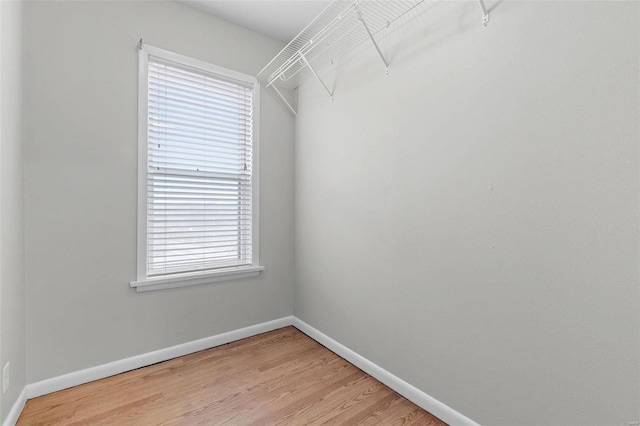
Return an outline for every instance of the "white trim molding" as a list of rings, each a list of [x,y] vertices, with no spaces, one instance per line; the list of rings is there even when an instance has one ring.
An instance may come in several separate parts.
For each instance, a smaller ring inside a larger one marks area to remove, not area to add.
[[[277,319],[174,346],[66,374],[27,385],[17,399],[2,426],[14,426],[18,419],[28,399],[58,391],[175,358],[222,345],[292,325],[297,329],[392,389],[404,397],[452,426],[479,426],[477,423],[379,366],[294,316],[288,316]]]
[[[8,415],[3,423],[3,426],[14,426],[17,422],[22,411],[27,401],[27,388],[25,387],[21,392],[10,410]]]
[[[255,277],[259,275],[264,270],[264,266],[258,266],[254,267],[244,267],[228,268],[207,273],[207,274],[198,273],[194,274],[178,274],[174,276],[146,279],[134,281],[130,282],[131,287],[136,289],[137,292],[144,292],[154,290],[158,290],[211,283],[236,279],[241,279]]]
[[[403,380],[350,349],[296,317],[293,317],[293,326],[330,350],[381,382],[404,397],[450,425],[455,426],[479,426],[479,424]]]
[[[27,395],[29,399],[118,374],[200,351],[229,343],[263,333],[292,325],[293,317],[289,316],[236,330],[166,348],[78,371],[34,383],[27,386]]]

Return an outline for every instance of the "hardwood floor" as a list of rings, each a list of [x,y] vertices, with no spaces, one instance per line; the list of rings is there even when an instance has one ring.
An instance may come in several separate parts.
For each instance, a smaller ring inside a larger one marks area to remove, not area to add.
[[[415,405],[294,328],[288,327],[250,338],[29,400],[17,424],[23,425],[321,425],[446,425],[438,419]]]

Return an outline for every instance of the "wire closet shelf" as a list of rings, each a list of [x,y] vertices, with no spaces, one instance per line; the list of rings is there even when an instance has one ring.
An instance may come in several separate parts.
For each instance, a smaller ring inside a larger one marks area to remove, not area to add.
[[[382,61],[387,73],[389,64],[378,45],[375,36],[386,29],[397,20],[421,4],[425,0],[335,0],[313,20],[290,42],[258,73],[258,78],[268,87],[272,87],[295,115],[295,111],[277,88],[294,89],[311,77],[315,77],[323,86],[332,99],[333,95],[317,73],[324,68],[334,64],[354,49],[368,40],[371,41]],[[488,22],[488,13],[482,0],[478,0],[482,9],[484,25]]]

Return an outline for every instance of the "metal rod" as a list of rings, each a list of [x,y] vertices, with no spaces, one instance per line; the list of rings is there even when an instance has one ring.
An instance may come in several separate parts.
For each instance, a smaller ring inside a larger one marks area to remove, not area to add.
[[[483,25],[487,25],[489,21],[489,15],[488,10],[487,10],[483,0],[479,0],[480,5],[482,10],[483,16],[483,20],[482,18]]]
[[[328,88],[311,65],[307,60],[304,54],[300,53],[301,58],[316,78],[322,85],[329,95],[331,99],[332,101],[333,99],[333,94]]]
[[[356,8],[359,20],[361,21],[368,35],[375,47],[377,51],[385,66],[385,71],[387,75],[389,72],[389,65],[387,61],[381,51],[364,19],[358,6],[356,6]]]
[[[297,117],[297,113],[296,111],[290,104],[287,100],[277,88],[275,85],[270,86],[274,89],[274,90],[279,96],[289,109],[295,117],[296,115]]]

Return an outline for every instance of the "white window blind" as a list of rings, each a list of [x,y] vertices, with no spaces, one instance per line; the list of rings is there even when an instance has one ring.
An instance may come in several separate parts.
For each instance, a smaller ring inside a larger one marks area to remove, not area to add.
[[[146,205],[146,274],[148,278],[191,272],[206,271],[252,264],[252,183],[253,163],[252,159],[254,86],[250,83],[149,55],[148,60],[148,79]]]

